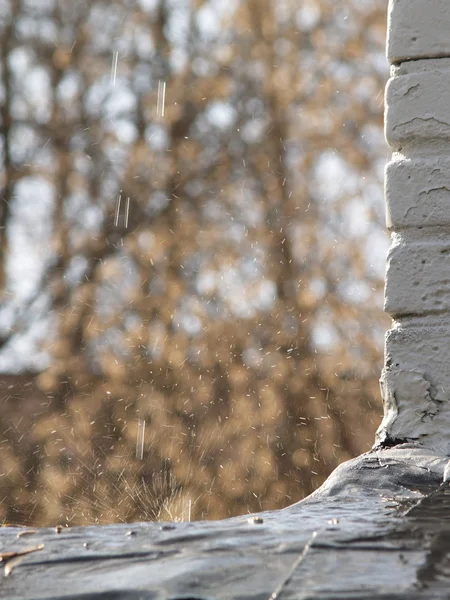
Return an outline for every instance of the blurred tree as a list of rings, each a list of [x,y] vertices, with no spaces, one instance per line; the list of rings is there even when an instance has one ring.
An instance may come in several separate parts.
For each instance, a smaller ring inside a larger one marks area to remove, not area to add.
[[[2,519],[44,523],[81,523],[160,518],[211,518],[284,506],[312,491],[337,464],[370,446],[380,410],[377,385],[385,321],[380,310],[385,247],[381,178],[385,152],[382,130],[382,92],[386,71],[384,57],[385,3],[381,1],[289,0],[202,1],[188,0],[118,0],[114,2],[54,0],[0,0],[2,124],[0,233],[2,254],[0,326],[3,372],[32,371],[45,402],[28,404],[25,430],[2,420],[0,471],[10,482],[4,493]],[[5,395],[13,412],[28,394]]]

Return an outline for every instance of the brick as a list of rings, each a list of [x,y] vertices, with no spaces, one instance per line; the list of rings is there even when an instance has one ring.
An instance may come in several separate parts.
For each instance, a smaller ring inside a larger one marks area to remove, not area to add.
[[[397,158],[388,163],[386,170],[385,185],[386,213],[386,221],[388,229],[400,229],[408,227],[434,226],[450,226],[450,158],[439,156],[430,158]]]
[[[377,432],[377,438],[381,440],[386,439],[419,443],[434,449],[438,454],[450,455],[450,375],[448,367],[450,359],[450,327],[441,325],[425,325],[412,321],[406,326],[398,326],[387,333],[385,347],[385,367],[380,380],[384,402],[384,419]]]
[[[446,0],[391,0],[389,4],[388,32],[387,37],[387,57],[392,64],[412,59],[450,56],[450,2]]]
[[[405,152],[405,148],[414,150],[425,142],[430,145],[425,151],[432,154],[448,153],[447,145],[450,141],[450,59],[441,59],[407,63],[393,70],[393,74],[386,87],[386,106],[385,125],[386,137],[393,150]]]
[[[445,231],[438,233],[431,229],[431,234],[410,232],[410,236],[395,234],[387,259],[385,298],[385,310],[393,316],[397,318],[403,315],[425,315],[446,312],[450,311],[450,234]]]

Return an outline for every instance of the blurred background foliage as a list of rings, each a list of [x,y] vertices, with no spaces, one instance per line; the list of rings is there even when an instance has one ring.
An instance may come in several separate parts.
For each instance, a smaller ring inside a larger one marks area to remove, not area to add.
[[[338,463],[370,448],[381,411],[378,383],[386,318],[381,311],[386,240],[381,186],[386,153],[382,130],[383,90],[388,71],[384,57],[386,1],[373,0],[0,0],[1,201],[0,224],[0,521],[41,525],[103,523],[115,521],[216,518],[288,505],[314,490]]]

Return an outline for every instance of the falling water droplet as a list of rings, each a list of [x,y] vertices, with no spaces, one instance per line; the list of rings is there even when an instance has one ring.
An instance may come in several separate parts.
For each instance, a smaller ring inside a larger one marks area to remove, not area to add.
[[[127,197],[126,200],[125,208],[124,223],[124,227],[126,228],[128,227],[129,213],[130,201],[130,197]]]
[[[143,458],[144,441],[145,433],[145,420],[139,418],[138,423],[138,427],[136,447],[136,457],[138,460],[142,460]]]
[[[111,85],[115,85],[116,79],[117,70],[118,62],[118,51],[113,51],[112,65],[111,68]]]
[[[117,227],[118,225],[120,211],[121,197],[121,193],[119,193],[119,195],[117,199],[115,213],[114,222],[114,226]]]
[[[161,117],[164,117],[165,102],[166,82],[159,79],[158,84],[157,109],[157,115]]]

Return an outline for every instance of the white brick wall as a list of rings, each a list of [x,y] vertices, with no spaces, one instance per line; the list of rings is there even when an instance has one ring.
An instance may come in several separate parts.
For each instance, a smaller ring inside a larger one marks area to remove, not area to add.
[[[391,76],[386,88],[386,137],[394,155],[386,170],[386,186],[387,224],[392,233],[392,243],[387,260],[385,309],[394,319],[392,329],[386,334],[385,363],[381,380],[386,415],[377,433],[377,442],[387,445],[403,441],[416,442],[449,456],[450,452],[450,0],[391,0],[389,6],[387,55],[392,65]]]

